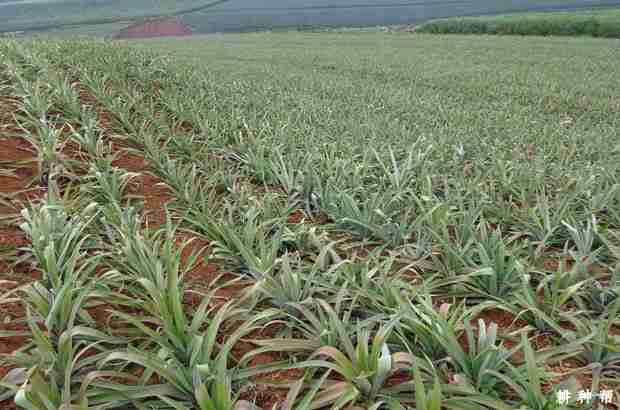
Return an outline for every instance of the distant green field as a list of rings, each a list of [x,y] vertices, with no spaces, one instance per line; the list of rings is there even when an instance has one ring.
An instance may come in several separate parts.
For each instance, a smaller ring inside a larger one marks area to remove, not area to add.
[[[538,35],[542,36],[551,35],[588,36],[614,38],[620,38],[620,10],[615,9],[607,10],[546,13],[535,13],[477,17],[459,17],[436,20],[425,24],[418,28],[419,32],[450,34],[456,33],[463,34]]]

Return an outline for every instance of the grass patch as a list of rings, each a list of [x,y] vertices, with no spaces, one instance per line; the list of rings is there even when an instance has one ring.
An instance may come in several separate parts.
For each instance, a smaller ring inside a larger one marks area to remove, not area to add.
[[[459,17],[434,20],[422,25],[418,28],[418,32],[440,34],[493,34],[502,35],[571,36],[586,36],[610,38],[620,38],[620,10],[611,9],[585,12],[570,12],[536,13],[475,17]]]

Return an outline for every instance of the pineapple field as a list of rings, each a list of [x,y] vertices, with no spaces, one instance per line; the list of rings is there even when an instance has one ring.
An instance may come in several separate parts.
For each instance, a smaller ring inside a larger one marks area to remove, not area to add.
[[[544,410],[620,408],[620,41],[602,39],[479,37],[356,32],[350,33],[271,33],[198,37],[125,43],[89,40],[0,40],[0,408],[36,410],[144,409],[231,410],[235,409]]]

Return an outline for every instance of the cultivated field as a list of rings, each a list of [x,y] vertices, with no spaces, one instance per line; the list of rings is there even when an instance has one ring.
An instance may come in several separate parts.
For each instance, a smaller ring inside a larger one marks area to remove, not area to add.
[[[578,390],[593,390],[592,408],[617,408],[620,383],[620,139],[620,41],[599,39],[479,37],[365,33],[329,34],[269,34],[210,36],[136,43],[9,41],[0,42],[0,256],[0,340],[3,410],[16,404],[27,409],[273,409],[363,408],[368,409],[540,410],[589,408],[579,402]],[[558,404],[558,391],[572,392],[566,404]]]
[[[550,35],[583,36],[614,38],[620,38],[620,9],[608,9],[597,11],[563,12],[553,13],[532,13],[496,16],[478,17],[457,17],[432,21],[417,28],[417,32],[428,33],[453,34],[495,34],[518,35],[532,35],[545,36]]]
[[[255,31],[289,28],[354,27],[382,26],[406,24],[419,24],[428,20],[456,16],[513,13],[522,12],[596,9],[606,7],[620,7],[620,0],[525,0],[513,1],[479,0],[268,0],[115,0],[10,0],[0,2],[0,32],[67,30],[83,29],[88,33],[105,31],[108,25],[151,16],[181,15],[196,33]]]
[[[338,27],[347,26],[356,27],[383,26],[407,24],[420,24],[432,19],[460,16],[469,16],[529,12],[594,9],[605,7],[620,7],[620,0],[529,0],[509,1],[487,0],[310,0],[230,0],[195,13],[184,15],[184,19],[199,32],[231,32],[265,30],[284,27],[313,29],[323,27]]]

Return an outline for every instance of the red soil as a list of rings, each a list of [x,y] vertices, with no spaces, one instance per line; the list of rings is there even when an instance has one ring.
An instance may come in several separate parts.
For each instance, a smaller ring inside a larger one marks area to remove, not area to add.
[[[165,224],[166,220],[166,215],[165,206],[170,202],[174,200],[174,198],[167,186],[164,185],[160,179],[149,174],[143,174],[139,177],[140,185],[140,191],[144,198],[145,224],[150,227],[156,227]]]
[[[295,211],[289,215],[287,222],[291,224],[297,224],[305,220],[306,218],[303,212],[299,210]]]
[[[27,189],[27,183],[35,174],[36,176],[36,171],[32,168],[20,168],[12,170],[13,176],[0,176],[0,193],[4,193],[8,194],[17,193],[23,191]]]
[[[63,145],[62,150],[63,157],[75,161],[79,162],[83,171],[87,171],[88,162],[89,160],[88,156],[82,149],[79,143],[72,140],[67,140],[65,144]]]
[[[131,153],[117,146],[113,145],[113,149],[116,153],[116,157],[112,164],[113,166],[124,169],[131,172],[141,172],[145,171],[148,167],[144,157]]]
[[[29,337],[19,336],[15,336],[11,337],[3,337],[0,341],[0,354],[9,354],[21,347],[24,343],[28,341]],[[0,332],[10,331],[23,332],[28,332],[28,326],[23,323],[0,323]],[[13,313],[22,315],[25,313],[16,311]],[[5,304],[2,310],[7,309]]]
[[[0,218],[13,217],[17,214],[20,206],[19,200],[34,200],[40,196],[41,190],[37,188],[29,189],[27,183],[36,173],[35,157],[30,144],[22,138],[13,135],[13,137],[0,140],[0,162],[3,162],[2,169],[13,171],[13,176],[0,176],[0,194],[5,194],[10,197],[12,196],[19,201],[11,201],[11,206],[3,206],[0,210]],[[17,248],[25,246],[28,242],[25,235],[16,225],[0,225],[0,246],[7,248]],[[5,129],[9,126],[14,125],[13,118],[5,113],[0,116],[0,120],[5,122],[0,123],[0,129]],[[6,102],[10,106],[17,104],[12,100],[5,99],[0,102],[0,106]],[[29,166],[22,166],[25,162],[29,162]]]
[[[302,222],[309,225],[324,225],[330,222],[329,217],[324,214],[320,214],[315,217],[308,217],[303,211],[299,210],[295,210],[287,217],[287,222],[291,224],[297,224]]]
[[[508,312],[501,309],[486,309],[474,318],[476,319],[472,321],[472,324],[477,326],[477,320],[482,319],[488,327],[492,323],[496,323],[499,329],[507,332],[513,330],[524,327],[528,324],[524,320],[518,319],[512,314]]]
[[[288,392],[287,389],[279,389],[269,385],[289,383],[296,381],[303,377],[304,373],[303,369],[290,369],[277,371],[256,376],[254,380],[263,384],[257,383],[254,388],[243,392],[240,399],[255,402],[259,407],[269,409],[274,408],[275,405],[280,404],[285,400]],[[266,365],[286,359],[284,354],[276,352],[270,352],[268,353],[262,353],[253,357],[249,364],[250,368]],[[244,340],[254,340],[269,339],[275,337],[280,327],[277,323],[250,333]],[[247,341],[241,341],[235,345],[232,353],[235,358],[239,359],[256,348],[255,345]]]
[[[87,87],[82,84],[78,79],[73,84],[78,93],[79,98],[82,105],[93,107],[97,114],[99,125],[103,131],[105,136],[110,136],[111,132],[111,123],[113,118],[115,118],[90,92]]]
[[[13,98],[7,97],[0,97],[0,137],[10,137],[21,131],[18,125],[15,121],[14,114],[18,110],[19,101]]]
[[[0,207],[0,219],[16,216],[25,201],[33,201],[38,199],[46,192],[45,188],[37,186],[28,187],[28,183],[37,175],[37,167],[35,154],[30,143],[18,135],[22,132],[13,116],[18,104],[16,100],[3,97],[0,101],[0,166],[5,170],[12,171],[13,176],[0,176],[0,194],[5,194],[11,205]],[[21,321],[25,318],[24,306],[19,302],[0,303],[0,331],[27,332],[29,328],[27,324]],[[34,270],[26,263],[11,267],[8,261],[1,261],[0,266],[0,273],[5,274],[14,282],[4,283],[0,292],[4,293],[20,284],[24,284],[36,279],[40,274]],[[0,247],[8,249],[16,256],[18,252],[16,248],[25,247],[28,243],[28,239],[18,226],[2,224],[0,228]],[[28,341],[30,337],[20,336],[0,338],[0,354],[9,354],[20,348]],[[10,399],[0,403],[0,408],[8,410],[17,409]],[[0,380],[11,370],[14,366],[0,366]]]
[[[170,19],[161,19],[139,22],[132,25],[120,31],[115,37],[119,39],[147,38],[154,37],[183,36],[187,36],[192,34],[191,30],[188,26],[184,24],[180,18],[174,18]]]
[[[165,205],[174,200],[174,197],[166,185],[164,185],[160,179],[146,172],[148,165],[144,157],[131,153],[126,150],[121,148],[118,144],[113,144],[113,151],[117,158],[113,161],[113,165],[131,172],[140,173],[137,177],[133,179],[129,188],[130,192],[143,198],[146,225],[152,228],[165,224],[166,218]]]
[[[4,226],[0,228],[0,246],[5,247],[17,248],[22,247],[28,244],[28,241],[23,231],[15,226]]]
[[[17,161],[34,160],[34,154],[33,149],[30,143],[24,139],[20,138],[5,138],[0,140],[0,161]]]

